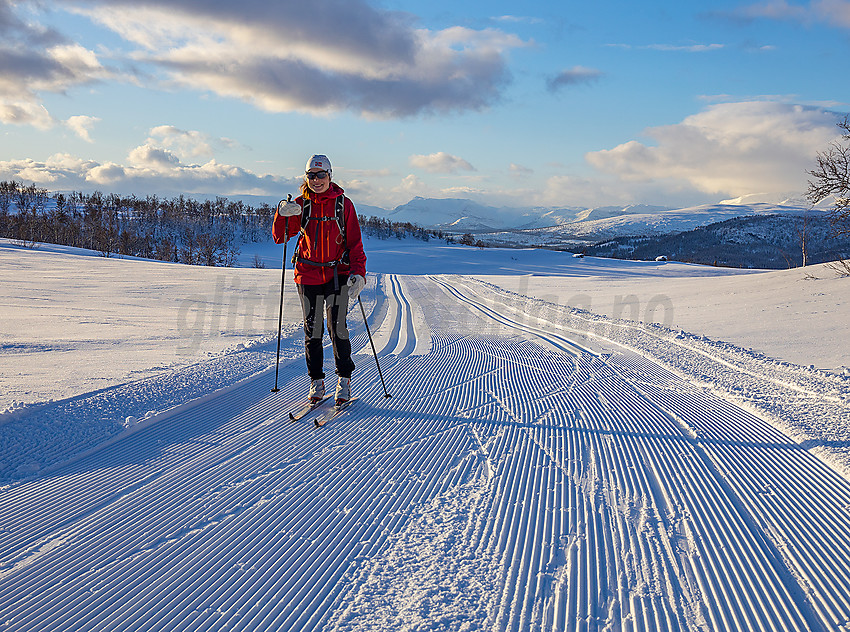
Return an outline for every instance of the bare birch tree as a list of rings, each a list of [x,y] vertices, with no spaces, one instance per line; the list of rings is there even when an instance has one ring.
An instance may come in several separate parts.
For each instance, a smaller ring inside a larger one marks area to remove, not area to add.
[[[836,196],[831,213],[831,219],[838,235],[850,233],[850,115],[837,125],[844,132],[839,140],[834,141],[825,151],[818,153],[816,158],[817,168],[808,172],[814,178],[808,182],[807,199],[816,204],[831,196]]]
[[[850,114],[837,124],[843,132],[840,139],[832,142],[826,150],[818,153],[816,159],[817,165],[815,169],[808,172],[813,179],[808,182],[807,198],[812,204],[816,204],[834,195],[830,219],[836,235],[850,234]],[[850,276],[850,259],[845,257],[834,265],[835,270],[845,276]]]

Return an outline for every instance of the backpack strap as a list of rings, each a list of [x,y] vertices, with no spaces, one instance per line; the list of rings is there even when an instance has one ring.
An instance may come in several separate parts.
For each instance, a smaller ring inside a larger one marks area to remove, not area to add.
[[[345,197],[341,195],[336,198],[335,205],[335,220],[338,226],[339,232],[343,239],[343,243],[347,245],[347,241],[346,228],[344,215]],[[319,221],[327,221],[332,218],[317,218],[311,216],[312,208],[312,203],[309,198],[305,198],[302,205],[301,222],[301,230],[305,232],[309,220],[312,219]]]
[[[346,256],[348,251],[347,243],[346,226],[344,215],[345,198],[343,194],[336,198],[335,212],[336,210],[336,221],[343,240],[343,244],[345,248],[345,252],[344,256]]]
[[[347,245],[347,238],[344,215],[345,197],[341,195],[336,198],[335,205],[335,217],[312,217],[312,201],[308,198],[304,198],[302,203],[301,228],[292,261],[293,265],[299,262],[318,267],[332,267],[334,272],[334,278],[335,290],[339,290],[337,269],[340,264],[349,265],[349,249]],[[343,250],[340,257],[336,261],[325,263],[314,262],[299,256],[300,248],[300,241],[303,235],[306,235],[307,225],[311,219],[317,222],[316,230],[318,239],[319,221],[336,221],[342,240]]]
[[[301,224],[301,230],[302,232],[306,231],[306,227],[311,215],[312,207],[312,201],[308,198],[304,198],[302,203]]]

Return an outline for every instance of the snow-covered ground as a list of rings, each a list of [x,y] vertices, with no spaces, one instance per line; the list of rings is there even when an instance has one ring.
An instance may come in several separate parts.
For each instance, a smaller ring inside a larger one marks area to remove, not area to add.
[[[780,272],[734,271],[687,265],[572,258],[569,254],[529,250],[482,250],[421,242],[368,240],[370,280],[363,302],[391,397],[386,400],[358,309],[350,315],[356,359],[355,406],[320,431],[285,419],[306,387],[295,294],[287,282],[278,393],[273,393],[282,248],[265,243],[242,249],[246,266],[257,253],[268,267],[224,270],[98,257],[53,245],[31,250],[0,242],[0,480],[0,630],[740,630],[850,630],[850,386],[847,323],[850,283],[822,267]]]

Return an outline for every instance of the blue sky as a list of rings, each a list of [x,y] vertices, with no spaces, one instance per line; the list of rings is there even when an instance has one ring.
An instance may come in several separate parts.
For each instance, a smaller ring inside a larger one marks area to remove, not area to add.
[[[466,197],[495,206],[581,207],[638,203],[681,206],[741,197],[774,200],[803,193],[815,155],[839,135],[835,125],[850,109],[844,74],[850,38],[850,0],[680,2],[450,2],[442,0],[314,0],[308,3],[266,0],[54,0],[50,3],[0,0],[0,178],[34,182],[51,190],[278,197],[293,190],[310,154],[327,153],[334,164],[334,177],[356,202],[390,208],[416,197]]]

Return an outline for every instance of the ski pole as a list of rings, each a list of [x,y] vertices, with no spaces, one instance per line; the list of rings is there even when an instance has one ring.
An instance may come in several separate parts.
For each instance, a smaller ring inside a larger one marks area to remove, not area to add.
[[[287,253],[288,231],[288,217],[285,232],[284,247],[283,252],[281,281],[280,304],[278,329],[277,344],[277,354],[275,376],[275,384],[271,392],[275,393],[279,391],[278,384],[279,365],[281,341],[282,318],[284,301],[285,276]],[[291,194],[288,194],[287,202],[291,201]]]
[[[384,381],[374,344],[366,316],[365,310],[362,303],[362,299],[358,296],[358,300],[371,346],[378,370],[379,376],[380,377],[384,392],[384,397],[388,398],[392,397],[387,391],[386,385]]]

